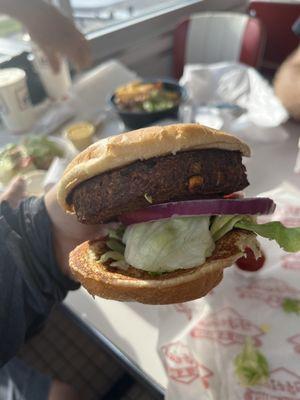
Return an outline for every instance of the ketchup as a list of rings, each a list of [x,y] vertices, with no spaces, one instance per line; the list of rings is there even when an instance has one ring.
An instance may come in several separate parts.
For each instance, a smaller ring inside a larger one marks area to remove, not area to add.
[[[256,271],[262,268],[265,262],[265,257],[263,253],[260,257],[256,259],[255,255],[251,249],[247,247],[245,250],[245,252],[244,256],[237,260],[236,263],[238,267],[242,270],[247,271]]]

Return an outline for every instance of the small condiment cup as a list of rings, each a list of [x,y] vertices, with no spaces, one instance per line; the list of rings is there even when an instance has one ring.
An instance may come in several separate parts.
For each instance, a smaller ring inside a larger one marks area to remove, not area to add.
[[[65,130],[64,132],[64,136],[73,143],[74,147],[80,151],[84,150],[86,148],[93,143],[93,136],[95,132],[95,126],[89,122],[82,121],[84,122],[78,122],[68,126]]]

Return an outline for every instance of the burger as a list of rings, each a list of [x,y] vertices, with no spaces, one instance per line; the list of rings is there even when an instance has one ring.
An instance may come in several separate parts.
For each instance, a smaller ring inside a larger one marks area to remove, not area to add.
[[[248,185],[246,170],[241,157],[250,157],[250,147],[232,135],[197,124],[178,124],[166,126],[157,126],[140,129],[98,141],[79,154],[68,166],[58,186],[58,202],[68,213],[76,213],[79,222],[86,224],[107,224],[107,234],[103,237],[82,243],[70,253],[70,267],[75,279],[81,282],[90,294],[121,301],[134,301],[150,304],[168,304],[188,301],[204,296],[222,280],[224,268],[229,267],[247,251],[251,250],[257,258],[260,254],[256,234],[275,240],[288,251],[300,251],[300,228],[285,228],[279,221],[258,225],[255,216],[274,212],[275,205],[270,198],[242,198],[237,194]]]

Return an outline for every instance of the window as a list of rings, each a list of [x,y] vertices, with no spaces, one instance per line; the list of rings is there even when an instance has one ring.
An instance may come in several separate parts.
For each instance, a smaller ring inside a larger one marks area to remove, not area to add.
[[[163,12],[177,7],[184,6],[195,2],[195,0],[70,0],[70,4],[72,8],[73,16],[79,28],[85,33],[91,33],[104,28],[116,26],[125,22],[135,21],[143,17],[150,16],[158,12],[164,13]]]
[[[12,37],[10,38],[18,37],[22,32],[22,27],[20,23],[13,19],[5,15],[0,15],[0,38],[5,38]]]
[[[21,24],[17,21],[5,15],[0,15],[0,62],[7,61],[10,57],[20,53],[26,50],[28,46],[26,44],[23,40],[23,29]]]

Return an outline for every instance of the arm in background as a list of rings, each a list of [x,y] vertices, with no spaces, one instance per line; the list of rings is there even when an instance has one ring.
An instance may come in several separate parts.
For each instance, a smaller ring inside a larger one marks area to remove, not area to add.
[[[89,44],[82,33],[77,29],[72,21],[64,16],[53,6],[41,0],[0,0],[0,13],[5,14],[20,21],[27,29],[33,41],[36,42],[46,55],[55,73],[59,71],[59,56],[67,57],[76,67],[80,69],[88,67],[91,63],[91,54]]]
[[[285,60],[278,70],[275,76],[274,82],[274,86],[275,92],[292,117],[297,120],[300,120],[300,44],[297,49]],[[292,28],[295,34],[300,38],[300,18],[298,18],[294,24]]]

